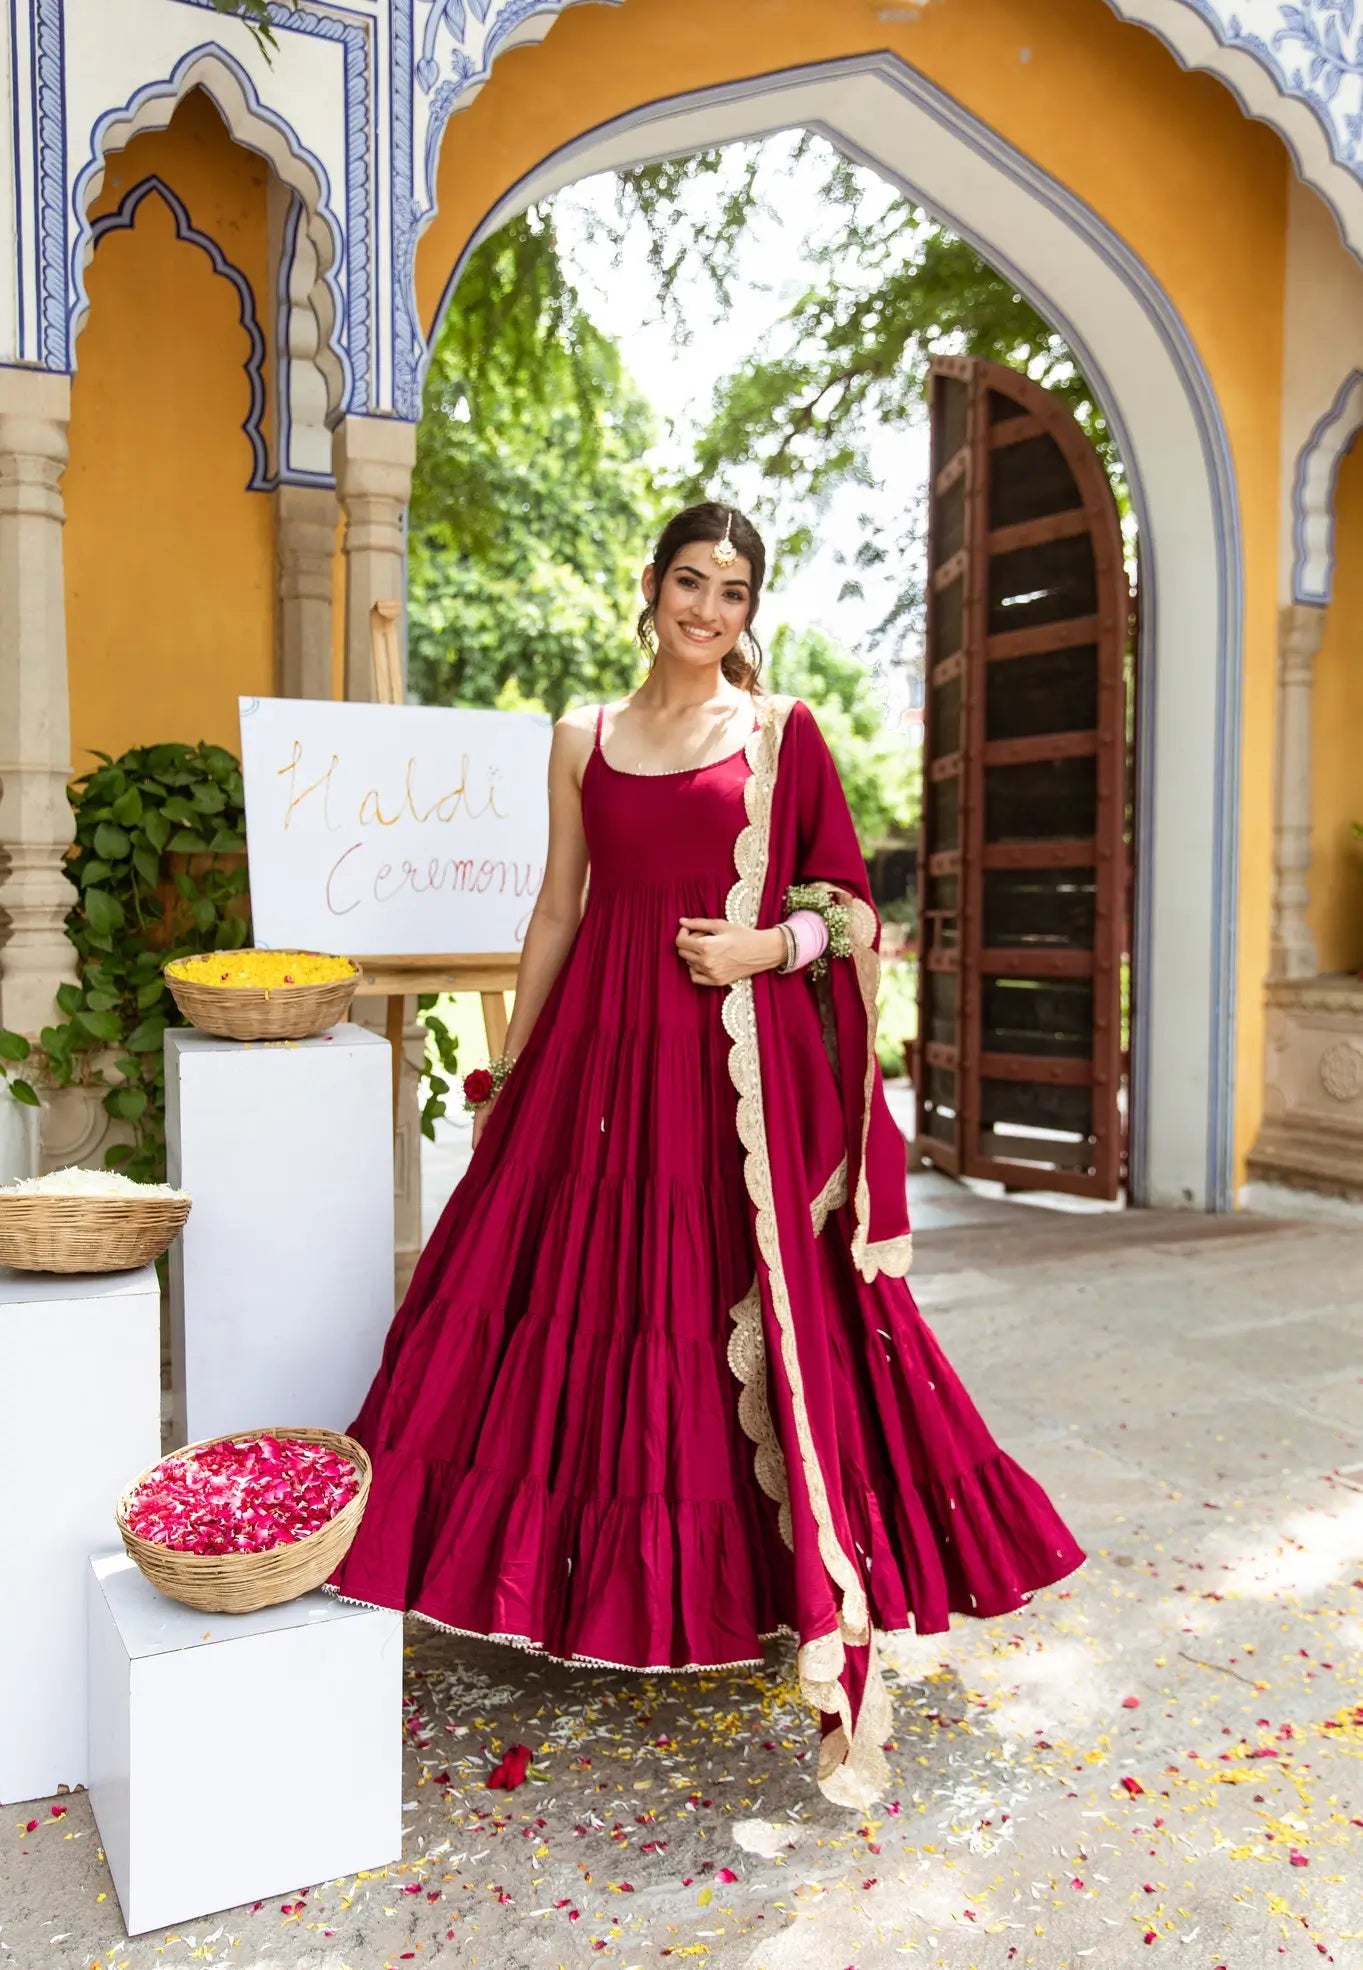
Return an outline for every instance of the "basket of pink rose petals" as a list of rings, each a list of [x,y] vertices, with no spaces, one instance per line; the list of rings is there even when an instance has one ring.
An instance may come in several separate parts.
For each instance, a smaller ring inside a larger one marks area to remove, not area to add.
[[[357,1532],[368,1498],[372,1466],[362,1446],[337,1432],[291,1427],[211,1439],[176,1451],[140,1475],[119,1500],[115,1518],[126,1549],[146,1578],[167,1597],[206,1613],[244,1613],[289,1601],[323,1584],[339,1564]]]

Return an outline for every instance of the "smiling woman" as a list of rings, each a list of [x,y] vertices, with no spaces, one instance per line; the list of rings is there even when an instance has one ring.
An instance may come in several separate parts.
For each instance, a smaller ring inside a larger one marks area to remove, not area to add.
[[[476,1116],[474,1157],[424,1252],[354,1432],[375,1458],[370,1508],[333,1591],[567,1660],[646,1670],[719,1668],[757,1661],[770,1634],[798,1635],[801,1688],[823,1720],[819,1779],[828,1798],[861,1811],[884,1789],[891,1719],[877,1651],[883,1631],[944,1629],[951,1612],[1000,1615],[1080,1565],[1083,1555],[1038,1486],[997,1446],[919,1315],[904,1280],[910,1261],[903,1141],[888,1111],[875,1054],[879,935],[861,853],[831,754],[807,706],[759,690],[753,628],[767,562],[762,538],[739,511],[704,504],[670,521],[642,578],[650,674],[619,708],[567,713],[552,742],[549,863],[528,931],[506,1054],[464,1084]],[[636,769],[607,761],[606,737]]]

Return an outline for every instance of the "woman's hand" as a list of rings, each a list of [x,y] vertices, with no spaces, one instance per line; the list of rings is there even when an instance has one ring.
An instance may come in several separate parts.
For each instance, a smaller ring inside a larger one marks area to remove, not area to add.
[[[500,1093],[500,1089],[486,1102],[473,1112],[472,1147],[476,1150]]]
[[[779,929],[756,930],[713,919],[681,919],[675,946],[695,985],[724,988],[737,980],[777,968],[785,961],[786,943]]]

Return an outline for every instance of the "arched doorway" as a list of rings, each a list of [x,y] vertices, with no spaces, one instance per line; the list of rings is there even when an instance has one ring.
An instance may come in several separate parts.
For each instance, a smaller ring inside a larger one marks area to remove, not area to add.
[[[1179,315],[1149,269],[1091,208],[896,56],[878,53],[773,72],[643,105],[577,137],[540,160],[485,214],[454,266],[428,331],[432,333],[455,290],[467,253],[507,218],[581,177],[793,128],[813,130],[902,189],[1012,280],[1067,341],[1091,383],[1125,460],[1146,556],[1139,660],[1137,910],[1134,932],[1130,1193],[1137,1202],[1217,1209],[1230,1202],[1241,583],[1239,516],[1227,435],[1208,376]]]

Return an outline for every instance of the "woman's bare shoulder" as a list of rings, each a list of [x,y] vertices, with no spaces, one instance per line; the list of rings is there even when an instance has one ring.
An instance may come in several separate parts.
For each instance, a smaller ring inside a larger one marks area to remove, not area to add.
[[[585,734],[589,737],[594,737],[597,714],[600,707],[594,703],[575,707],[563,713],[557,721],[555,731],[570,734]]]
[[[551,758],[561,763],[579,785],[595,743],[597,705],[584,705],[565,711],[555,723]]]

